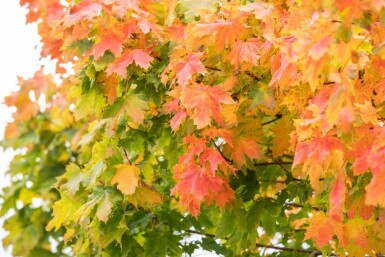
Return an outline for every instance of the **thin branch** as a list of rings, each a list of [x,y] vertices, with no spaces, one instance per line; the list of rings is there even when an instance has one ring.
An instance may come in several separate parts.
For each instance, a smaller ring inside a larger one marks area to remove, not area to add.
[[[127,152],[123,147],[123,151],[125,156],[127,160],[127,163],[131,165],[131,162]]]
[[[257,247],[273,249],[284,251],[292,252],[305,253],[314,254],[312,253],[316,252],[316,255],[323,254],[319,251],[315,250],[309,250],[297,248],[282,247],[278,246],[262,244],[258,243],[256,243],[256,245]]]
[[[213,139],[211,139],[211,141],[214,145],[214,146],[220,154],[224,160],[225,160],[229,163],[232,164],[232,161],[223,154],[223,153],[217,144],[215,143]]]
[[[256,247],[262,248],[266,248],[273,249],[277,250],[290,252],[307,253],[311,254],[315,252],[317,255],[320,254],[321,254],[321,252],[317,250],[309,250],[297,248],[282,247],[278,246],[256,243]],[[215,234],[207,233],[202,232],[189,229],[185,231],[193,234],[201,235],[206,237],[217,238]],[[226,240],[229,238],[221,238]]]
[[[305,206],[301,204],[288,202],[284,204],[287,206],[289,206],[299,208],[304,208]],[[310,206],[310,208],[318,211],[322,211],[324,210],[320,208],[315,206]]]
[[[259,166],[263,166],[278,165],[285,165],[292,164],[292,162],[288,161],[277,161],[273,162],[268,162],[256,163],[253,165],[257,167]]]
[[[261,78],[254,74],[249,71],[244,71],[242,72],[249,76],[255,80],[260,81],[261,79]],[[220,69],[215,67],[209,66],[206,65],[205,68],[210,70],[219,71],[223,71]]]
[[[282,115],[281,114],[277,114],[275,118],[269,121],[265,122],[261,124],[262,126],[267,125],[276,121],[282,118]]]

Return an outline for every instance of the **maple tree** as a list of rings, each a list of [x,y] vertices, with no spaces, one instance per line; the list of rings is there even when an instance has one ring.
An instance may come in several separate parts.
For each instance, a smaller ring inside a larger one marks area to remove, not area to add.
[[[18,151],[8,170],[12,184],[3,189],[1,214],[6,220],[4,226],[9,233],[3,241],[5,246],[12,246],[14,256],[175,256],[190,255],[199,248],[227,256],[314,256],[322,254],[332,256],[378,256],[385,253],[385,168],[385,131],[378,122],[385,116],[385,0],[367,0],[302,1],[296,0],[246,1],[194,0],[21,0],[20,4],[28,9],[27,22],[37,23],[42,45],[41,56],[56,63],[56,76],[44,74],[43,67],[30,79],[19,79],[20,90],[5,98],[6,105],[16,108],[12,122],[8,123],[2,145]],[[185,240],[192,235],[201,235],[201,240]]]

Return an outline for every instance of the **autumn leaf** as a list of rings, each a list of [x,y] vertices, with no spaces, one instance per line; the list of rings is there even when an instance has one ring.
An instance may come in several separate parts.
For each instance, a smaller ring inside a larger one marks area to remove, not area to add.
[[[64,19],[64,25],[67,27],[71,26],[75,24],[83,19],[91,19],[98,15],[103,7],[101,5],[91,0],[85,0],[80,3],[74,6],[69,13],[67,13]]]
[[[201,53],[193,53],[195,54],[191,54],[175,65],[175,68],[176,76],[178,80],[178,84],[182,85],[183,86],[187,85],[189,81],[195,73],[201,73],[205,72],[205,69],[200,59],[201,55]]]
[[[246,38],[249,33],[248,27],[242,24],[240,18],[229,20],[218,20],[211,23],[199,23],[191,27],[191,31],[190,32],[195,38],[192,39],[194,45],[198,46],[207,43],[215,46],[219,49],[223,49],[231,45],[237,41]]]
[[[232,45],[231,50],[231,52],[227,57],[230,61],[231,64],[238,67],[242,62],[249,63],[255,65],[257,65],[260,57],[261,43],[258,39],[250,39],[245,42],[241,41],[237,41],[236,43]]]
[[[310,223],[308,229],[307,227],[306,232],[304,240],[313,239],[316,243],[319,248],[321,248],[329,243],[332,239],[335,233],[335,229],[334,226],[335,226],[332,221],[329,217],[322,213],[315,215],[310,219]]]
[[[179,0],[177,1],[176,12],[182,14],[183,14],[186,21],[189,22],[193,21],[195,18],[200,16],[206,12],[215,12],[217,8],[219,1],[217,0],[205,0],[201,1],[187,0]]]
[[[139,177],[140,171],[138,167],[127,164],[121,164],[114,167],[116,168],[116,172],[114,176],[111,181],[111,184],[118,184],[117,188],[120,190],[123,194],[130,195],[134,194],[139,182]]]
[[[194,122],[198,129],[200,129],[210,124],[212,118],[219,123],[223,123],[223,119],[220,113],[221,109],[221,103],[230,104],[234,104],[234,102],[230,95],[225,91],[218,85],[212,87],[207,85],[198,84],[193,84],[186,87],[181,96],[181,103],[185,108],[193,110],[192,118]]]
[[[113,53],[115,57],[119,57],[121,54],[123,46],[122,41],[123,41],[121,36],[113,34],[107,34],[102,37],[99,42],[96,43],[93,49],[93,53],[95,60],[97,60],[108,50],[112,52],[110,53]]]
[[[107,69],[106,71],[108,75],[110,75],[115,72],[122,77],[126,78],[126,68],[135,61],[135,64],[141,67],[141,68],[148,69],[148,68],[153,60],[153,59],[148,53],[143,50],[139,49],[135,49],[133,50],[125,50],[120,58],[117,58],[113,63],[109,64]]]

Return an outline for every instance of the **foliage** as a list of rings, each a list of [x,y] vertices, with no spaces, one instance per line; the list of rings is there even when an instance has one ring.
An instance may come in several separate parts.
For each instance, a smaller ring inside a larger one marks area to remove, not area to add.
[[[7,215],[4,227],[10,232],[4,240],[4,246],[13,246],[14,256],[179,256],[193,253],[197,247],[227,256],[293,256],[326,254],[360,256],[384,253],[385,205],[384,169],[385,153],[385,130],[378,125],[384,114],[385,86],[385,0],[324,1],[274,0],[268,1],[158,0],[20,0],[28,8],[27,22],[37,22],[42,43],[41,56],[56,62],[56,77],[38,71],[32,79],[19,79],[20,90],[5,98],[6,104],[17,109],[6,129],[4,145],[18,151],[8,171],[13,184],[3,190],[1,215]],[[184,240],[192,234],[202,235],[202,240],[192,241]],[[67,72],[71,65],[75,73]]]

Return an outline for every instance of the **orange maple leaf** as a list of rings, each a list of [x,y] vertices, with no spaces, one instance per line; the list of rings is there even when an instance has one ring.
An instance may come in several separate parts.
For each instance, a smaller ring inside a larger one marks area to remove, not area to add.
[[[250,39],[249,39],[245,42],[241,41],[237,41],[236,43],[232,45],[231,51],[227,58],[229,59],[231,64],[235,66],[239,66],[242,62],[250,63],[254,65],[257,65],[260,58],[259,51],[260,53],[262,43],[261,43],[259,39],[254,38]]]
[[[235,104],[229,93],[222,89],[221,85],[211,86],[200,84],[194,84],[187,86],[181,93],[181,105],[187,109],[193,110],[192,118],[195,125],[200,129],[210,124],[212,118],[219,123],[223,123],[223,119],[220,113],[221,109],[221,103],[230,104]]]
[[[100,58],[104,53],[104,52],[108,50],[112,53],[113,53],[115,57],[119,57],[121,54],[123,46],[123,41],[121,37],[121,36],[111,33],[110,34],[104,35],[99,42],[94,45],[93,52],[94,57],[96,60]]]
[[[311,218],[310,221],[309,227],[307,228],[304,240],[313,239],[318,247],[321,248],[327,244],[331,241],[335,233],[335,229],[334,227],[336,222],[334,222],[327,216],[323,213],[319,213]]]
[[[108,75],[113,74],[111,73],[115,72],[122,77],[126,77],[126,70],[127,66],[128,66],[134,62],[139,66],[145,69],[147,69],[150,65],[150,64],[153,60],[153,58],[145,51],[141,49],[136,49],[132,50],[125,50],[120,58],[116,59],[113,63],[109,64],[106,71]]]
[[[215,21],[211,23],[201,23],[197,24],[191,28],[190,34],[194,36],[192,39],[195,45],[199,46],[206,43],[214,45],[219,49],[223,49],[229,46],[238,40],[245,39],[249,34],[250,30],[242,22],[241,24],[240,18],[229,20],[221,20]]]

